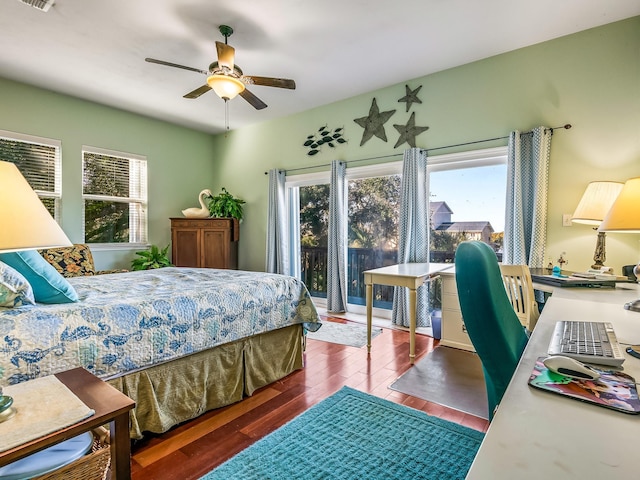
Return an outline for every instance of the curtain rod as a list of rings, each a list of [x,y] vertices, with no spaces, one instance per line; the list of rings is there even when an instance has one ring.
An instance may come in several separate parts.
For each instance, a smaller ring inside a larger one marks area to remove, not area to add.
[[[497,137],[492,138],[456,144],[425,149],[420,149],[427,152],[445,149],[476,144],[499,140],[508,139],[509,135],[505,136]],[[353,160],[344,161],[344,163],[353,163],[374,160],[396,157],[404,154],[400,151],[399,153]],[[285,170],[285,173],[300,171],[324,167],[331,166],[331,162],[327,164],[322,164],[311,166],[294,168]],[[553,131],[559,129],[568,129],[572,128],[572,124],[567,124],[560,126],[547,128],[544,132],[551,132],[553,135]],[[534,133],[531,130],[527,132],[523,132],[522,135]],[[267,171],[264,175],[268,175]]]

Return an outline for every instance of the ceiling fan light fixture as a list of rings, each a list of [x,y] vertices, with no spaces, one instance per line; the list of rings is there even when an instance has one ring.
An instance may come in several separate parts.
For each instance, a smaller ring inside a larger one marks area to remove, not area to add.
[[[245,85],[238,79],[234,77],[225,75],[216,74],[208,76],[207,83],[219,97],[226,100],[230,100],[234,98],[245,90]]]

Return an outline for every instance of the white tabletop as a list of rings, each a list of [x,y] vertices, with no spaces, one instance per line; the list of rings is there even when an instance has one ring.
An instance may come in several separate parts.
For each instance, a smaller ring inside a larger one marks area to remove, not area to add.
[[[388,266],[365,271],[362,273],[366,274],[385,275],[397,277],[405,277],[418,278],[433,275],[451,268],[455,265],[451,263],[405,263],[403,264],[397,264]]]
[[[545,356],[556,320],[590,320],[611,322],[621,343],[640,344],[640,313],[623,310],[624,302],[640,297],[640,288],[636,285],[623,289],[556,289],[544,308],[522,358],[469,472],[466,479],[601,479],[606,480],[640,478],[640,416],[626,414],[531,388],[527,383],[537,357]],[[626,355],[624,371],[640,381],[640,360]]]

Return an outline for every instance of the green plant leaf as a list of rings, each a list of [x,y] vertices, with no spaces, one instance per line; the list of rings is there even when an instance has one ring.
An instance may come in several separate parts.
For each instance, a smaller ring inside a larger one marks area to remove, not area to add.
[[[247,202],[231,195],[223,186],[221,194],[210,197],[208,208],[209,206],[210,216],[218,218],[236,218],[240,221],[243,217],[243,210],[242,205]]]
[[[138,257],[132,260],[131,265],[132,270],[143,270],[166,267],[173,266],[168,258],[169,244],[161,250],[155,245],[151,245],[149,250],[135,252]]]

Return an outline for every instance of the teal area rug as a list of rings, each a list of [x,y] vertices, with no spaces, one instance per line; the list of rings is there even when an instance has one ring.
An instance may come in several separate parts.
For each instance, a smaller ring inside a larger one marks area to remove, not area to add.
[[[483,433],[428,415],[423,412],[378,398],[344,386],[340,391],[314,406],[288,423],[241,452],[206,475],[201,480],[292,480],[362,479],[409,480],[430,479],[435,480],[464,479],[483,438]]]
[[[315,332],[308,332],[306,338],[356,347],[360,348],[366,345],[367,333],[367,329],[366,325],[354,324],[350,323],[346,324],[335,322],[323,321],[321,327]],[[382,329],[377,327],[372,327],[372,339],[382,333]]]

